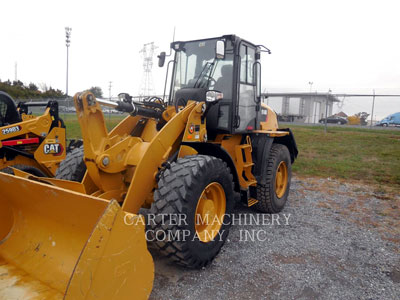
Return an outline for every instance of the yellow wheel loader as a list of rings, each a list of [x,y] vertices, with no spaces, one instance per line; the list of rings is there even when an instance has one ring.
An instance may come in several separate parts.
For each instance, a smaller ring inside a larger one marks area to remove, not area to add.
[[[0,91],[0,172],[12,172],[10,166],[40,177],[54,177],[61,161],[65,159],[67,150],[65,132],[65,127],[62,121],[59,117],[58,106],[58,101],[25,103],[21,102],[16,106],[12,98],[7,94]],[[46,107],[44,115],[36,117],[28,113],[29,107]]]
[[[13,175],[0,173],[0,299],[147,299],[151,293],[154,274],[153,261],[146,244],[153,243],[171,260],[188,267],[199,268],[211,262],[226,241],[232,220],[233,207],[238,201],[263,212],[276,213],[284,208],[290,188],[291,166],[298,154],[294,137],[289,129],[278,129],[277,117],[273,110],[262,103],[260,94],[261,76],[260,53],[268,50],[230,34],[217,38],[171,43],[175,56],[168,65],[172,67],[170,95],[165,102],[155,98],[142,102],[133,102],[129,94],[123,94],[117,103],[97,100],[89,91],[75,95],[74,100],[84,142],[84,160],[87,170],[82,182],[77,182],[37,177],[15,169]],[[101,104],[130,114],[109,133],[106,128]],[[166,54],[161,53],[159,65],[164,65]],[[148,213],[145,219],[138,211],[145,209]]]

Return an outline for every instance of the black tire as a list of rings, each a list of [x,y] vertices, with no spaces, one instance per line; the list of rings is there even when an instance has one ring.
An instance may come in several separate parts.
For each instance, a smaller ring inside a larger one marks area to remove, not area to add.
[[[285,145],[279,144],[273,144],[270,151],[268,161],[266,172],[264,173],[265,179],[266,184],[257,184],[257,199],[259,202],[255,204],[255,208],[263,212],[268,213],[279,213],[284,207],[286,203],[289,194],[291,178],[291,159],[290,154],[288,149]],[[279,199],[276,193],[276,188],[275,183],[278,166],[279,166],[281,162],[285,162],[287,167],[287,184],[285,193]]]
[[[17,164],[12,166],[11,167],[22,171],[33,175],[37,177],[47,177],[47,175],[39,169],[35,167],[27,165],[21,165]],[[9,167],[8,167],[1,170],[0,171],[1,172],[9,174],[14,175],[14,174],[13,170]]]
[[[81,182],[86,172],[86,166],[83,159],[84,155],[83,145],[82,147],[73,149],[72,151],[68,153],[66,159],[62,161],[58,169],[57,169],[55,178],[59,179],[72,181]]]
[[[159,237],[159,233],[186,233],[190,235],[183,240],[182,235],[177,239],[164,239],[160,238],[152,242],[157,246],[161,253],[172,261],[180,265],[191,268],[200,268],[211,262],[218,253],[225,242],[227,238],[231,224],[231,215],[234,205],[233,177],[225,162],[220,159],[214,157],[202,155],[194,155],[179,159],[175,162],[162,174],[158,183],[158,187],[154,194],[154,202],[150,210],[150,214],[156,216],[153,221],[149,221],[148,228],[152,233],[153,239]],[[219,230],[218,235],[213,239],[207,242],[202,242],[197,237],[195,226],[196,219],[195,215],[197,206],[199,199],[206,187],[215,182],[221,185],[225,193],[226,201],[226,209],[223,218],[223,224]],[[176,222],[169,217],[176,214],[179,215],[186,215],[186,222]],[[160,214],[166,214],[162,219]]]
[[[339,125],[342,125],[342,122],[340,121],[339,120],[337,124]]]

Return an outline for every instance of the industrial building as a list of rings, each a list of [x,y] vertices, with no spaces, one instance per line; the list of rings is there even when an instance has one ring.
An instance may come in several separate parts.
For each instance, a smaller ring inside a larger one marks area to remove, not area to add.
[[[263,102],[273,108],[278,115],[281,121],[308,123],[318,123],[318,121],[326,116],[326,104],[327,106],[327,115],[330,116],[333,114],[333,104],[336,102],[340,102],[338,98],[333,95],[326,93],[315,93],[266,93],[262,94]]]

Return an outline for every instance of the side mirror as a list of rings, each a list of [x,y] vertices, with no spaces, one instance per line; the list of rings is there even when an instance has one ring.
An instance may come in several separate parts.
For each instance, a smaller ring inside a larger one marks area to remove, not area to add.
[[[159,56],[158,54],[159,62],[158,60],[158,65],[159,67],[163,67],[165,63],[166,53],[167,52],[161,52]]]
[[[225,53],[225,45],[224,41],[220,40],[219,39],[216,43],[216,58],[219,59],[224,59]]]
[[[260,62],[256,62],[253,69],[255,73],[253,78],[256,78],[256,97],[260,99],[261,97],[261,66]]]

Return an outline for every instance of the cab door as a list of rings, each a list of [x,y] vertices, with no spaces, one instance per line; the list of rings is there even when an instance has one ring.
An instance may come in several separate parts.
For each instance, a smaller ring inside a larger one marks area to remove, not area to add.
[[[236,120],[236,132],[244,132],[254,130],[256,127],[256,117],[257,115],[256,110],[257,106],[256,97],[256,85],[257,81],[255,77],[254,66],[256,62],[256,48],[244,42],[242,42],[240,46],[239,53],[240,60],[239,71],[238,98],[238,104]]]

